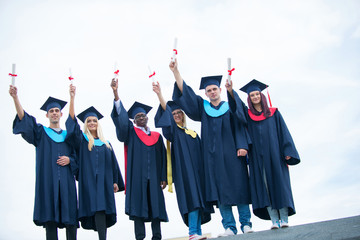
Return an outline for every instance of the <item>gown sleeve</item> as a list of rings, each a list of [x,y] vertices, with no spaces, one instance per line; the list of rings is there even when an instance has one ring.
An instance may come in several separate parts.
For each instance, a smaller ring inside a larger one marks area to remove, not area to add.
[[[69,145],[73,147],[71,155],[69,156],[70,160],[70,167],[74,176],[75,176],[78,181],[79,165],[78,156],[75,151],[79,151],[80,146],[82,138],[82,132],[76,118],[76,116],[73,120],[70,115],[69,115],[65,123],[67,131],[66,139],[65,140]]]
[[[29,143],[37,147],[41,139],[42,131],[43,126],[41,124],[37,124],[37,123],[35,118],[24,111],[24,116],[22,120],[19,119],[18,115],[17,114],[13,122],[13,133],[16,134],[21,134],[24,140],[25,140]]]
[[[72,119],[70,115],[69,115],[65,123],[67,131],[66,140],[70,145],[76,147],[74,148],[79,149],[83,136],[83,134],[77,121],[77,118]]]
[[[183,90],[182,94],[181,92],[176,83],[175,82],[172,99],[179,105],[189,118],[195,121],[200,121],[203,110],[203,99],[199,96],[195,94],[191,87],[188,86],[184,80],[183,85]]]
[[[129,136],[130,126],[132,126],[132,125],[129,119],[127,112],[123,106],[123,105],[120,101],[120,110],[119,114],[116,108],[114,104],[114,106],[111,115],[111,117],[113,121],[116,128],[116,132],[118,140],[125,143],[127,145],[128,140]]]
[[[284,160],[286,155],[291,157],[291,159],[290,159],[285,162],[289,165],[295,165],[299,163],[300,163],[300,158],[297,151],[294,143],[290,133],[282,116],[278,110],[278,115],[277,121],[278,129],[278,135],[279,137],[280,145],[282,152],[282,157]]]
[[[120,171],[120,170],[116,156],[113,150],[113,148],[110,143],[109,143],[111,147],[111,155],[112,159],[113,179],[113,183],[116,183],[118,185],[119,191],[124,191],[125,188],[122,175]]]
[[[235,90],[233,90],[234,99],[228,92],[227,92],[229,107],[231,111],[237,120],[242,124],[248,125],[247,124],[247,117],[246,119],[247,112],[247,108],[246,106],[240,98]]]
[[[161,143],[160,149],[161,159],[161,181],[163,181],[167,182],[167,165],[166,150],[163,141],[162,137],[160,136],[158,141]]]
[[[174,125],[176,124],[173,118],[171,109],[167,104],[166,106],[166,110],[164,111],[160,105],[155,116],[155,127],[158,128],[162,128],[162,131],[165,138],[171,142],[173,142],[174,138]]]

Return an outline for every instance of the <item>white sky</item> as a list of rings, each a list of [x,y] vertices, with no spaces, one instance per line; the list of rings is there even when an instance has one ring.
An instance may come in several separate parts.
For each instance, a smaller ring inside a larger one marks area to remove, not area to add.
[[[1,146],[2,150],[0,184],[0,239],[45,239],[45,231],[32,222],[35,178],[35,149],[20,137],[12,134],[12,122],[16,112],[9,91],[11,64],[16,63],[18,76],[16,82],[21,103],[26,111],[36,117],[38,122],[49,125],[44,112],[38,110],[49,95],[65,100],[69,99],[67,78],[71,67],[77,88],[76,107],[77,114],[93,104],[105,117],[101,122],[105,136],[114,146],[120,167],[123,171],[123,144],[116,139],[115,129],[110,117],[113,97],[109,86],[115,62],[120,70],[120,97],[127,109],[135,100],[146,103],[154,107],[150,115],[150,125],[153,129],[153,117],[158,106],[156,95],[152,91],[148,65],[155,71],[166,99],[171,97],[174,79],[168,66],[172,51],[174,38],[178,37],[178,53],[179,68],[183,77],[194,90],[204,96],[198,89],[201,76],[226,74],[228,57],[232,57],[234,88],[238,89],[254,78],[270,85],[270,94],[274,106],[279,108],[292,134],[302,161],[299,165],[290,168],[293,192],[297,214],[289,218],[291,225],[295,225],[356,215],[360,215],[360,163],[358,159],[360,151],[359,95],[360,81],[360,2],[356,0],[333,1],[311,0],[295,0],[255,1],[235,0],[168,1],[78,0],[49,1],[0,0],[0,72],[2,77],[0,98],[4,115],[1,119]],[[170,222],[162,225],[163,239],[188,235],[188,230],[181,220],[175,196],[165,192],[166,202]],[[124,213],[124,194],[119,192],[116,196],[118,216],[118,223],[108,230],[108,239],[134,239],[133,224]],[[203,232],[216,236],[223,231],[220,215],[216,210],[211,222],[203,226]],[[261,220],[253,215],[252,219],[254,231],[267,230],[271,222]],[[79,228],[78,239],[97,239],[97,233]],[[63,128],[69,110],[66,105],[61,123]],[[188,121],[190,126],[199,132],[200,124]],[[147,239],[151,239],[151,228],[147,226]],[[66,239],[62,229],[59,239]],[[238,92],[244,102],[247,96]],[[355,106],[348,109],[349,103]]]

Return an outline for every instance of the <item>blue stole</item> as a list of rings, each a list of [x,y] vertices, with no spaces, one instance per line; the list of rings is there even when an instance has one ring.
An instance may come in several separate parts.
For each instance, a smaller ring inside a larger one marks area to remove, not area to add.
[[[212,107],[211,107],[210,103],[206,100],[203,100],[204,104],[204,109],[207,115],[211,116],[212,117],[217,117],[221,116],[226,113],[229,109],[229,105],[228,102],[224,102],[218,110]]]
[[[43,126],[44,129],[46,134],[55,142],[60,143],[65,141],[65,138],[67,134],[67,131],[65,130],[63,130],[59,133],[58,133],[52,129],[47,127]]]
[[[105,144],[104,142],[103,142],[99,139],[94,139],[94,145],[97,146],[101,146]],[[86,134],[84,132],[83,134],[84,138],[89,142],[89,140]]]

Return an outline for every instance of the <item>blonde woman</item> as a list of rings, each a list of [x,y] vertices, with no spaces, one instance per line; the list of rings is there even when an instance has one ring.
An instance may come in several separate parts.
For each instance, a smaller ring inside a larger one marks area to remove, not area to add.
[[[84,132],[82,132],[75,116],[74,103],[76,88],[70,85],[70,104],[69,117],[66,122],[66,125],[68,130],[67,141],[75,147],[77,151],[77,159],[79,167],[79,171],[77,176],[79,189],[79,206],[78,217],[84,229],[92,229],[98,232],[100,240],[106,239],[107,228],[110,227],[116,223],[116,210],[114,193],[124,190],[124,185],[121,173],[119,169],[118,163],[113,150],[109,142],[105,140],[100,126],[99,121],[103,116],[93,107],[88,108],[77,116],[84,124]]]
[[[157,81],[157,84],[153,83],[153,91],[157,94],[160,104],[155,117],[155,123],[156,127],[161,127],[165,138],[171,142],[171,150],[172,174],[175,186],[179,210],[184,222],[189,228],[189,240],[200,240],[208,238],[202,235],[201,225],[211,221],[210,213],[214,212],[212,206],[208,206],[205,201],[205,179],[204,166],[201,148],[201,143],[199,135],[193,131],[186,128],[186,116],[179,106],[174,101],[165,102],[161,90],[160,84]]]

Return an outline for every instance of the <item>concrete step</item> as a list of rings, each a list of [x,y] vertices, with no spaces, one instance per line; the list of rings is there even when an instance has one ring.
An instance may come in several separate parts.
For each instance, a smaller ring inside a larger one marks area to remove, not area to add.
[[[248,234],[241,234],[233,236],[217,238],[215,239],[222,240],[287,240],[300,239],[323,240],[351,240],[360,239],[360,215],[357,216],[333,220],[300,225],[282,229],[261,231]]]

